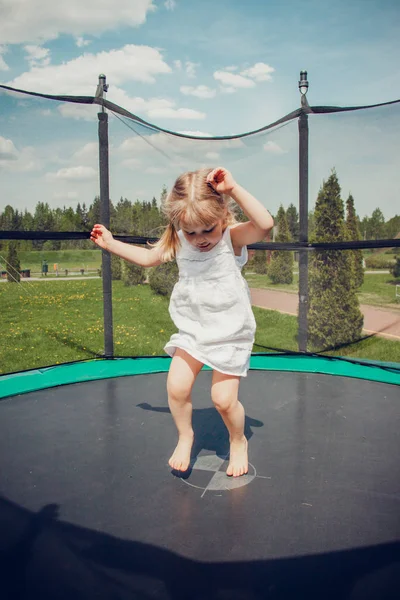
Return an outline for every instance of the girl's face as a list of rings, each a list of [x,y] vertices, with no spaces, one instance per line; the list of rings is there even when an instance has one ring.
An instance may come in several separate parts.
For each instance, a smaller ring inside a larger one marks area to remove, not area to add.
[[[221,219],[207,227],[202,226],[198,227],[189,226],[185,224],[181,224],[181,228],[187,241],[201,252],[205,252],[209,251],[221,240],[223,233],[223,228],[222,230],[223,222]]]

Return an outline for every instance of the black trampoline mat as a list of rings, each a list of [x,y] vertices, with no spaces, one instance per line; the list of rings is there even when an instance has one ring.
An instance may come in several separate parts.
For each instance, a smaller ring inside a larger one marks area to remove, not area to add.
[[[6,527],[3,548],[17,543],[25,528],[39,514],[49,528],[65,535],[82,559],[82,548],[87,550],[85,559],[110,569],[137,571],[135,566],[126,567],[127,556],[148,556],[151,566],[136,568],[152,580],[151,586],[135,574],[137,598],[281,598],[313,597],[314,592],[330,599],[329,580],[333,595],[340,579],[335,566],[337,557],[348,580],[341,583],[343,593],[354,593],[355,564],[363,577],[379,566],[387,568],[399,561],[400,507],[400,415],[398,386],[319,374],[253,371],[241,382],[240,397],[246,411],[246,435],[249,441],[249,476],[229,479],[225,473],[229,446],[226,429],[210,398],[211,372],[201,372],[193,390],[193,422],[196,439],[190,472],[181,478],[172,473],[167,463],[178,438],[167,404],[165,373],[110,379],[49,389],[6,399],[0,402],[0,492],[3,497],[2,523],[13,521],[15,528]],[[163,567],[173,555],[187,562],[181,574],[184,581],[194,563],[209,568],[209,593],[174,585],[173,590]],[[266,564],[282,567],[282,562],[295,568],[265,581]],[[53,518],[48,505],[57,505],[58,521]],[[326,561],[310,568],[310,559]],[[346,560],[352,556],[356,562],[346,569]],[[296,572],[297,584],[287,576]]]

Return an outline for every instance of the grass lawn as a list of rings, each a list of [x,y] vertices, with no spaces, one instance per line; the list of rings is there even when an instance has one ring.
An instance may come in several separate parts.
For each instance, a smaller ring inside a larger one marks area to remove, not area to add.
[[[21,285],[2,283],[0,287],[0,309],[2,321],[2,343],[0,349],[0,374],[93,357],[103,351],[102,280],[68,281],[53,282],[25,282]],[[126,287],[120,282],[113,282],[113,307],[115,354],[121,356],[144,355],[162,355],[164,345],[175,329],[168,313],[168,299],[154,294],[149,286]],[[254,352],[266,352],[263,346],[296,350],[297,318],[277,312],[254,308],[258,328]],[[378,338],[372,338],[338,353],[338,354],[374,360],[400,362],[400,343]]]
[[[82,250],[38,251],[20,251],[19,254],[21,269],[29,269],[33,272],[39,273],[41,270],[42,260],[47,260],[49,269],[49,274],[53,273],[53,265],[58,263],[58,269],[60,273],[67,269],[77,271],[82,268],[94,270],[101,267],[101,251],[97,249],[91,250]]]

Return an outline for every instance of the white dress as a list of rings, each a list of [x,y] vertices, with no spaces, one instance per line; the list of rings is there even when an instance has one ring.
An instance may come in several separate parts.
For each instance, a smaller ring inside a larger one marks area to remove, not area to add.
[[[183,349],[197,360],[221,373],[246,377],[253,345],[256,326],[255,319],[252,311],[249,288],[241,273],[241,268],[246,264],[248,256],[247,248],[243,247],[241,256],[235,256],[231,239],[230,228],[227,227],[220,241],[209,252],[202,252],[191,245],[179,230],[181,246],[176,258],[179,269],[179,279],[172,292],[169,309],[170,315],[179,332],[173,335],[163,350],[172,357],[177,348]]]

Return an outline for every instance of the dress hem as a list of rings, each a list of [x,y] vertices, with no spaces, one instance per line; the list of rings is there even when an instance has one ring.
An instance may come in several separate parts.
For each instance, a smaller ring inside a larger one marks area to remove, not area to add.
[[[210,361],[204,359],[199,353],[195,352],[187,347],[183,345],[175,344],[168,344],[164,348],[164,350],[169,356],[174,357],[175,352],[178,348],[186,352],[195,359],[212,369],[222,374],[240,377],[247,377],[248,367],[244,373],[236,373],[221,369],[212,364]]]

